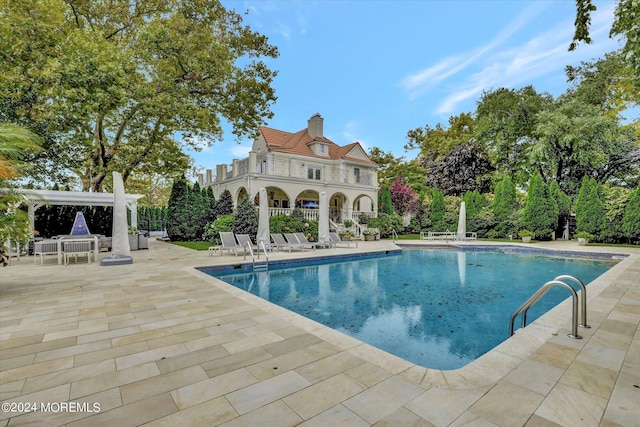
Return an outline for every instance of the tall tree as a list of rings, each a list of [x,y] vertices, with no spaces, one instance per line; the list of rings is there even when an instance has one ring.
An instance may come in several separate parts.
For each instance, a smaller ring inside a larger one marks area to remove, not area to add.
[[[222,137],[222,120],[231,124],[237,137],[252,135],[265,119],[271,117],[270,106],[275,100],[274,90],[270,86],[275,75],[259,58],[277,56],[277,50],[266,38],[243,25],[241,16],[224,8],[218,0],[31,0],[23,2],[0,0],[0,100],[0,118],[26,124],[46,136],[46,154],[38,159],[41,171],[49,171],[53,165],[61,165],[64,170],[73,172],[81,180],[83,188],[101,191],[112,171],[121,171],[125,180],[132,174],[158,172],[175,174],[183,171],[189,164],[188,156],[181,150],[185,144],[195,146],[204,141],[210,143]]]
[[[638,186],[630,196],[625,208],[625,211],[623,219],[623,229],[627,237],[632,243],[636,243],[640,242],[640,186]]]
[[[528,230],[533,232],[536,239],[547,240],[551,239],[551,233],[556,229],[558,218],[558,207],[556,201],[551,195],[547,186],[543,181],[539,173],[536,172],[531,178],[528,191],[523,214],[523,224]]]
[[[505,237],[515,231],[513,217],[518,208],[518,204],[516,196],[516,186],[507,174],[496,186],[494,193],[494,198],[492,206],[496,224],[492,231],[492,237]]]
[[[436,232],[441,232],[446,230],[447,226],[445,219],[446,211],[446,205],[443,193],[437,189],[432,190],[432,199],[430,207],[430,213],[431,229]]]
[[[489,191],[491,180],[489,175],[494,169],[486,152],[481,145],[471,141],[453,147],[449,153],[444,155],[438,160],[425,159],[424,166],[430,171],[426,176],[425,184],[430,187],[438,188],[446,195],[460,196],[469,191],[477,190],[481,192]]]
[[[411,214],[416,213],[419,197],[410,187],[405,184],[403,177],[398,177],[389,188],[391,199],[395,212],[400,215]]]
[[[381,194],[379,198],[379,207],[378,209],[380,214],[389,214],[387,215],[393,214],[393,205],[391,197],[391,193],[389,188],[390,187],[386,186],[381,190]]]
[[[438,160],[442,156],[449,153],[452,149],[458,145],[469,142],[474,136],[476,129],[476,122],[470,113],[463,113],[458,116],[453,116],[449,118],[449,127],[445,128],[439,123],[433,128],[427,125],[423,128],[417,128],[409,131],[407,135],[408,143],[404,146],[405,150],[419,149],[418,159],[422,162],[429,160]]]

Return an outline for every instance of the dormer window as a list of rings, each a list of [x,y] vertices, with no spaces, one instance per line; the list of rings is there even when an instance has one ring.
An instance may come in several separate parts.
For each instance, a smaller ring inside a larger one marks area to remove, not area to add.
[[[315,141],[309,145],[313,153],[320,156],[328,157],[329,153],[328,144],[316,141]]]
[[[325,154],[326,152],[326,145],[324,144],[319,144],[319,150],[321,154]]]

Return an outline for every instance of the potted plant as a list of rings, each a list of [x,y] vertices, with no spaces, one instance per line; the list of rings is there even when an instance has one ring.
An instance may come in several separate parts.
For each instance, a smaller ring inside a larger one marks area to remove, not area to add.
[[[589,233],[584,231],[581,231],[577,233],[576,232],[575,236],[578,240],[578,242],[580,246],[584,246],[588,244],[589,240],[594,238],[595,236]]]
[[[365,240],[369,241],[373,241],[379,233],[378,229],[374,227],[369,227],[371,228],[368,228],[363,231],[363,235],[365,236]]]
[[[524,229],[518,232],[519,236],[522,238],[523,243],[530,243],[531,239],[534,233],[528,230]]]

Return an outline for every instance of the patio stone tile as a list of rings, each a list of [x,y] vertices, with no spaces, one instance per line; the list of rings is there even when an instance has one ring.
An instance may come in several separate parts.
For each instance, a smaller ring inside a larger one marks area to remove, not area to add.
[[[111,373],[115,372],[115,364],[113,360],[106,360],[91,364],[74,367],[27,378],[22,392],[28,393],[50,388],[60,385],[106,373]]]
[[[269,332],[275,332],[281,329],[283,329],[289,326],[288,322],[280,319],[275,320],[265,323],[259,323],[256,319],[252,319],[258,323],[254,326],[243,328],[242,327],[241,331],[245,336],[249,337],[256,336]]]
[[[249,327],[259,325],[256,321],[250,318],[248,319],[242,319],[237,321],[229,322],[228,323],[221,319],[217,324],[204,329],[212,336],[230,331],[238,330]]]
[[[177,333],[163,337],[152,339],[147,341],[147,343],[151,349],[156,348],[163,347],[178,343],[182,343],[195,340],[200,338],[209,337],[209,335],[206,331],[202,330],[195,330],[182,333]]]
[[[615,320],[610,319],[606,319],[602,324],[599,329],[601,331],[605,331],[623,335],[633,336],[635,333],[637,328],[637,324]]]
[[[230,355],[222,346],[215,346],[166,358],[156,362],[162,373],[166,373],[207,362],[221,358]]]
[[[304,388],[308,387],[311,383],[294,371],[290,371],[281,375],[260,382],[246,387],[226,395],[227,400],[231,403],[236,410],[241,415],[280,399]]]
[[[93,333],[103,332],[108,330],[108,325],[104,324],[100,325],[82,328],[75,328],[67,330],[55,332],[47,333],[46,332],[43,338],[43,342],[51,341],[71,337],[78,337],[84,335],[95,334]]]
[[[589,343],[617,349],[622,351],[626,351],[629,347],[632,340],[632,336],[598,330],[592,337],[589,341]]]
[[[418,396],[424,393],[424,389],[410,383],[398,377],[392,377],[384,381],[343,402],[343,405],[367,421],[373,424],[381,420]]]
[[[150,378],[161,374],[156,364],[151,362],[145,364],[136,366],[129,368],[91,377],[85,379],[73,381],[71,384],[70,398],[75,399],[103,391]]]
[[[369,362],[366,362],[362,364],[346,371],[347,374],[368,387],[370,387],[388,378],[393,374]]]
[[[231,310],[227,310],[230,312],[227,314],[218,315],[226,322],[233,322],[241,320],[249,319],[253,319],[255,317],[259,317],[264,315],[265,311],[261,309],[257,309],[254,307],[249,305],[246,310],[238,310],[239,307],[235,307]]]
[[[65,384],[53,388],[32,393],[27,394],[23,393],[20,397],[13,398],[5,401],[9,403],[22,403],[27,402],[39,404],[42,403],[69,401],[69,396],[70,384]],[[5,420],[18,414],[2,411],[0,411],[0,420]]]
[[[358,382],[354,379],[344,374],[340,374],[315,384],[284,398],[283,401],[304,419],[309,419],[321,413],[366,389],[366,386]]]
[[[102,332],[79,336],[77,343],[82,344],[101,340],[108,339],[135,334],[140,332],[139,326],[132,326],[132,327],[117,329],[106,330]]]
[[[256,337],[246,337],[242,339],[238,339],[234,341],[225,343],[222,344],[224,348],[232,354],[241,352],[283,340],[283,338],[272,332],[267,332],[267,333],[260,335]]]
[[[69,356],[93,352],[94,351],[107,349],[111,347],[111,342],[108,338],[103,340],[97,341],[84,344],[80,344],[53,350],[42,351],[35,355],[35,362],[37,363]]]
[[[119,346],[135,343],[148,341],[154,339],[168,336],[173,334],[173,330],[169,327],[165,328],[146,331],[139,331],[135,333],[123,336],[115,337],[111,339],[111,342],[114,347]]]
[[[86,353],[79,354],[74,357],[76,366],[93,363],[103,360],[112,359],[149,350],[148,345],[144,342],[143,342],[115,347],[107,348]]]
[[[626,353],[626,351],[611,348],[589,342],[585,347],[581,353],[577,356],[576,360],[602,367],[618,371],[621,367]]]
[[[209,319],[201,320],[174,326],[170,327],[173,333],[181,333],[190,331],[195,330],[201,330],[199,329],[205,330],[205,328],[211,327],[221,323],[221,319],[215,317]]]
[[[605,411],[604,415],[604,419],[607,423],[624,426],[633,426],[638,424],[638,414],[640,414],[640,389],[636,388],[629,389],[625,389],[621,387],[615,387]]]
[[[291,427],[299,425],[302,420],[294,411],[281,401],[277,401],[248,413],[220,425],[223,427],[241,427],[258,426],[281,427]]]
[[[368,427],[370,424],[342,405],[337,405],[306,421],[299,425],[301,427],[324,427],[328,426],[335,427]],[[402,425],[404,427],[408,424],[395,424],[398,426]]]
[[[238,415],[228,401],[223,397],[219,397],[185,409],[143,425],[145,427],[165,427],[188,426],[216,426],[234,418]]]
[[[121,386],[120,389],[124,405],[162,393],[174,390],[189,384],[195,383],[209,378],[200,366],[194,366],[184,369],[152,377],[139,381]]]
[[[535,412],[535,414],[564,426],[597,426],[602,418],[607,403],[606,399],[579,390],[560,383],[551,392]]]
[[[27,347],[31,344],[41,344],[44,334],[40,333],[42,334],[28,336],[23,338],[14,338],[3,340],[2,345],[2,350],[0,353],[0,359],[4,359],[6,357],[13,357],[4,355],[10,353],[8,349],[22,348]],[[4,325],[1,320],[0,323]],[[38,351],[37,349],[32,352]]]
[[[24,366],[30,365],[34,362],[36,355],[34,354],[25,354],[27,355],[22,355],[11,358],[5,359],[1,361],[2,370],[6,370],[23,367]]]
[[[544,396],[513,384],[503,380],[494,387],[474,404],[469,408],[469,412],[481,417],[499,426],[521,426],[525,424],[531,415],[544,399]]]
[[[87,418],[67,424],[68,427],[106,427],[119,426],[117,427],[137,426],[163,417],[176,412],[177,410],[168,392],[147,399],[135,402],[131,404],[115,408]]]
[[[232,371],[258,363],[268,359],[272,359],[272,356],[261,348],[256,348],[247,351],[238,353],[223,357],[207,362],[201,364],[202,368],[205,370],[209,377],[213,377]]]
[[[41,411],[25,414],[10,421],[10,425],[37,425],[38,427],[57,426],[65,425],[72,422],[92,416],[98,413],[98,408],[93,406],[98,403],[100,412],[107,411],[122,406],[119,390],[117,389],[106,390],[106,391],[82,398],[73,401],[80,409],[72,411],[59,411],[55,412],[47,411]],[[42,403],[58,403],[62,401],[48,400]]]
[[[502,427],[504,426],[499,426],[469,411],[465,411],[462,415],[453,422],[449,427]]]
[[[610,397],[618,375],[618,371],[606,368],[576,360],[571,364],[562,377],[560,381],[563,384],[607,399]]]
[[[7,400],[19,396],[26,380],[22,379],[23,380],[19,380],[11,382],[0,382],[0,401]]]
[[[274,356],[278,356],[293,351],[306,348],[321,342],[321,341],[316,335],[305,333],[303,334],[294,336],[290,338],[283,338],[283,340],[273,343],[264,345],[263,348],[268,352]],[[281,336],[279,332],[275,333],[279,336]]]
[[[348,352],[344,351],[324,358],[311,363],[296,369],[297,372],[311,382],[314,383],[318,382],[360,365],[366,361]]]
[[[529,359],[560,368],[566,369],[580,352],[578,349],[572,348],[566,346],[550,343],[545,343],[531,355]]]
[[[253,374],[258,380],[264,380],[284,373],[317,360],[318,358],[303,350],[297,350],[282,354],[281,356],[271,358],[261,362],[248,366],[247,370]]]
[[[71,337],[53,341],[45,342],[41,342],[43,335],[39,335],[23,339],[11,339],[8,341],[2,342],[2,351],[0,351],[0,360],[11,358],[22,355],[36,353],[44,351],[58,349],[76,345],[76,337]],[[28,342],[23,345],[17,344],[24,341]]]
[[[514,384],[542,395],[546,395],[556,384],[565,371],[557,367],[530,360],[526,360],[513,371],[506,376],[505,380]]]
[[[233,330],[226,332],[211,336],[200,338],[185,342],[185,346],[190,350],[188,351],[194,351],[205,348],[212,347],[237,340],[245,338],[239,331]]]
[[[431,423],[435,425],[449,425],[460,416],[472,405],[484,395],[483,391],[475,390],[458,390],[431,388],[405,405],[404,407]]]
[[[530,418],[525,425],[525,427],[563,427],[563,426],[539,416],[534,414]]]
[[[16,381],[16,380],[28,378],[73,367],[73,356],[66,357],[49,361],[38,363],[31,365],[0,371],[0,383]]]
[[[197,405],[243,388],[259,381],[245,369],[239,369],[218,376],[181,387],[171,392],[172,397],[177,406],[180,410]]]
[[[140,330],[143,331],[165,328],[183,324],[192,322],[194,320],[190,317],[181,317],[181,318],[149,322],[144,323],[139,326]]]
[[[437,426],[406,409],[402,407],[392,413],[373,425],[375,427],[395,427],[399,426],[408,427],[435,427]]]
[[[152,361],[158,361],[168,357],[186,353],[189,350],[182,344],[177,344],[171,346],[148,350],[133,354],[130,354],[116,358],[117,369],[123,369],[137,365],[143,364]]]

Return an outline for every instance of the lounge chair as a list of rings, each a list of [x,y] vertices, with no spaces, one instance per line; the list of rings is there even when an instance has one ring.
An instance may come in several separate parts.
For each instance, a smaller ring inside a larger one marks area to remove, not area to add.
[[[305,243],[301,241],[300,240],[296,235],[295,233],[284,233],[284,236],[288,243],[293,245],[297,245],[302,249],[306,249],[304,248],[309,247],[315,250],[315,246],[309,242]]]
[[[243,247],[237,243],[236,238],[233,232],[219,232],[222,244],[221,243],[219,250],[222,257],[223,250],[234,251],[234,253],[237,257],[238,250],[243,250]]]
[[[336,232],[329,232],[330,239],[334,246],[335,247],[339,244],[343,243],[347,245],[349,248],[351,243],[354,243],[356,248],[358,247],[358,243],[357,240],[341,240],[339,236]]]
[[[292,248],[296,248],[302,250],[305,248],[296,240],[292,243],[287,241],[282,234],[278,233],[271,233],[270,235],[273,241],[275,246],[280,250],[283,248],[288,248],[290,253]]]
[[[310,242],[307,238],[304,233],[298,232],[300,233],[294,233],[295,236],[300,243],[304,245],[307,245],[311,246],[314,250],[318,247],[323,247],[326,245],[325,244],[317,242]]]

